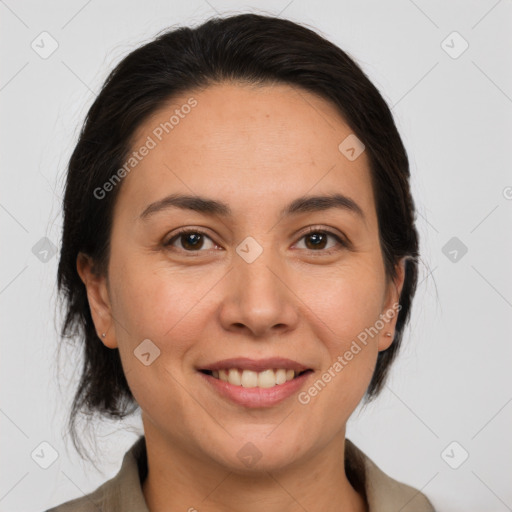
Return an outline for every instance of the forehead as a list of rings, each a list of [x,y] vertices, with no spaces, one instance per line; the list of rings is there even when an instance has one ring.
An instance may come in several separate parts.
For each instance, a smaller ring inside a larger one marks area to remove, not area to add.
[[[308,91],[283,84],[261,86],[233,84],[217,84],[201,90],[193,90],[170,99],[138,128],[132,141],[132,150],[137,151],[145,146],[150,148],[125,179],[123,195],[130,195],[141,203],[156,199],[176,189],[193,194],[209,193],[230,203],[244,205],[248,199],[255,202],[268,200],[268,190],[278,192],[283,201],[308,192],[337,192],[356,197],[363,209],[371,208],[373,204],[368,158],[364,151],[357,159],[349,159],[339,148],[348,137],[354,137],[351,129],[332,103]]]

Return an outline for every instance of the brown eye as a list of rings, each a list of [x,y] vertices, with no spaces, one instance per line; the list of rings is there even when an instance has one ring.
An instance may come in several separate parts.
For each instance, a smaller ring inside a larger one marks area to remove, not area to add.
[[[304,237],[306,241],[306,246],[310,249],[324,249],[328,239],[329,235],[323,233],[317,232],[319,233],[315,233],[309,234]],[[308,245],[308,241],[310,242]]]
[[[302,236],[300,240],[305,240],[305,249],[318,252],[332,252],[332,249],[336,249],[336,244],[327,247],[329,238],[334,239],[339,246],[346,247],[347,245],[339,236],[329,231],[322,230],[317,228],[311,228],[306,234]]]
[[[181,246],[179,249],[189,252],[198,252],[202,249],[204,249],[205,241],[210,240],[212,247],[206,247],[206,250],[213,248],[214,244],[210,237],[203,232],[198,230],[183,230],[163,244],[167,247],[175,247],[175,242],[178,242]]]

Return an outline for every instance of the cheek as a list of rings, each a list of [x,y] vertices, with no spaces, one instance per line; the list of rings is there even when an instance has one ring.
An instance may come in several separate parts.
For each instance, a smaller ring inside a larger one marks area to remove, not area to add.
[[[133,396],[142,409],[157,414],[165,415],[183,408],[183,394],[180,384],[183,380],[180,376],[187,359],[187,354],[198,339],[200,322],[197,317],[200,312],[201,298],[212,285],[198,285],[198,278],[157,266],[149,266],[146,261],[138,260],[135,257],[112,266],[111,278],[113,295],[112,307],[116,325],[116,335],[124,372]],[[165,389],[166,393],[155,393],[155,389]],[[150,353],[144,361],[144,353]]]
[[[189,270],[184,272],[177,269],[172,269],[167,265],[150,265],[143,259],[132,258],[117,267],[113,272],[112,281],[115,292],[113,296],[113,313],[125,329],[129,338],[133,340],[148,338],[162,341],[166,338],[175,338],[179,340],[173,333],[177,332],[183,324],[189,323],[189,317],[200,303],[201,299],[212,285],[208,286],[208,278]]]
[[[383,299],[385,286],[385,278],[384,273],[380,271],[379,264],[374,262],[350,267],[341,268],[327,275],[319,276],[315,279],[315,287],[304,286],[300,294],[318,318],[315,324],[329,334],[320,338],[330,340],[329,345],[333,350],[337,348],[341,350],[362,332],[374,325],[382,312]]]
[[[326,355],[323,368],[319,373],[317,383],[304,398],[303,404],[310,399],[312,408],[334,407],[333,414],[340,421],[348,419],[347,411],[351,412],[361,399],[372,377],[378,353],[378,331],[376,327],[381,311],[385,278],[384,274],[379,272],[379,266],[369,264],[358,268],[344,269],[331,276],[318,277],[315,281],[317,288],[303,287],[300,295],[310,310],[308,322],[314,329],[314,336],[321,341]]]

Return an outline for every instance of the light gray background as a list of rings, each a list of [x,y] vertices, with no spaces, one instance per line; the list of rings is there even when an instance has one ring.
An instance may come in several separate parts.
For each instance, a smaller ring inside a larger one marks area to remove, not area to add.
[[[65,422],[81,363],[75,352],[65,351],[60,371],[56,365],[56,301],[55,280],[58,256],[36,250],[43,236],[59,247],[61,228],[60,204],[64,171],[83,118],[107,74],[122,57],[165,27],[178,24],[196,24],[215,14],[249,11],[277,14],[310,25],[357,59],[391,106],[410,158],[423,264],[411,322],[402,351],[384,391],[373,405],[355,412],[346,434],[389,475],[423,490],[439,511],[512,511],[512,345],[509,332],[512,309],[512,191],[511,154],[512,96],[511,35],[512,5],[511,0],[453,1],[267,1],[248,3],[218,0],[172,1],[0,1],[1,72],[0,83],[2,182],[0,201],[1,250],[0,303],[2,314],[0,511],[38,512],[94,489],[118,471],[124,453],[141,431],[140,420],[99,425],[96,437],[101,473],[79,459],[65,433]],[[60,455],[48,469],[42,469],[30,455],[43,442],[48,442]],[[45,30],[58,42],[58,49],[45,60],[30,47]],[[454,262],[444,245],[454,236],[469,249]],[[453,32],[457,31],[470,46],[456,58],[464,44]],[[461,462],[465,449],[470,456],[457,470],[450,467]]]

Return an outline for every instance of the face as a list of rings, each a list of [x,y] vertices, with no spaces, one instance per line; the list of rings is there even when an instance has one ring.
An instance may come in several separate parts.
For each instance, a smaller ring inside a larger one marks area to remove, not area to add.
[[[97,332],[108,332],[102,340],[109,348],[118,348],[131,391],[143,411],[144,428],[199,460],[207,460],[237,471],[251,471],[246,455],[259,458],[256,468],[268,470],[307,461],[345,433],[345,424],[369,385],[379,351],[390,346],[397,314],[396,306],[403,281],[402,266],[395,281],[386,279],[367,155],[364,151],[355,159],[338,147],[352,132],[332,104],[312,94],[284,85],[258,87],[223,83],[174,99],[144,123],[136,133],[132,149],[142,157],[123,180],[114,211],[108,277],[92,278],[84,259],[78,268],[86,284]],[[197,200],[176,202],[178,195],[193,196]],[[330,200],[308,201],[313,196],[328,196]]]

